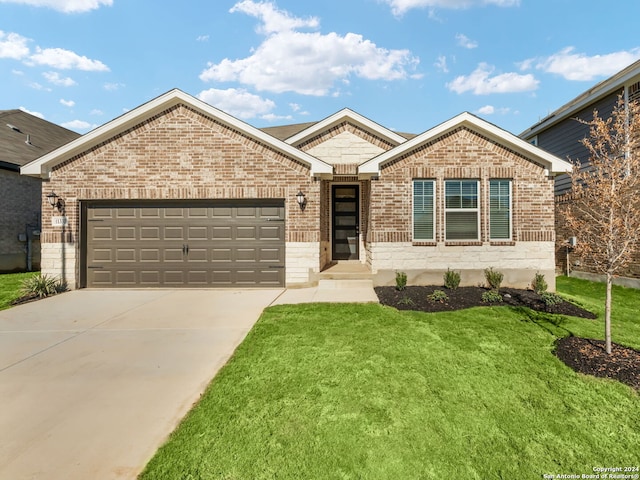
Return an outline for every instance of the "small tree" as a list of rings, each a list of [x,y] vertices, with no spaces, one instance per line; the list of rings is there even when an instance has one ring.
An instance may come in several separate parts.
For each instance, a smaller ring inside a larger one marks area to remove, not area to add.
[[[640,245],[640,107],[635,101],[628,104],[620,97],[610,117],[606,119],[600,118],[596,110],[592,121],[578,120],[589,126],[590,136],[581,141],[589,153],[588,163],[583,166],[576,162],[570,175],[572,183],[571,201],[566,204],[565,217],[568,226],[579,239],[574,251],[597,272],[606,275],[605,328],[606,353],[611,353],[611,306],[613,277],[632,261],[632,256]]]

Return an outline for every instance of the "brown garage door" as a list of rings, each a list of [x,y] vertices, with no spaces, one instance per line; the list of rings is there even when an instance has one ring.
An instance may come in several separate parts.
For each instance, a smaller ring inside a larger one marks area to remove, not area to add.
[[[151,203],[134,205],[118,204],[88,204],[84,207],[85,247],[84,284],[88,287],[240,287],[284,286],[284,207],[282,201],[238,201],[233,203]]]

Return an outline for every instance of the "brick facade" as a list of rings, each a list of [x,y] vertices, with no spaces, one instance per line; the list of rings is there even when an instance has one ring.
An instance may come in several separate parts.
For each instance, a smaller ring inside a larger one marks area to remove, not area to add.
[[[320,182],[314,181],[309,174],[309,167],[281,153],[186,106],[179,105],[151,118],[103,143],[55,167],[51,173],[51,179],[43,184],[46,191],[52,190],[65,201],[65,214],[70,221],[63,234],[62,227],[52,227],[50,217],[61,214],[43,203],[43,228],[42,241],[49,257],[57,252],[63,235],[68,245],[75,245],[75,258],[79,258],[79,214],[81,200],[132,199],[256,199],[269,198],[284,199],[286,211],[286,243],[298,243],[309,242],[319,249]],[[303,212],[298,206],[294,197],[300,189],[307,194],[308,204]],[[75,262],[74,271],[66,271],[68,283],[73,287],[79,277],[79,264]],[[320,270],[317,252],[314,259],[307,258],[307,269]],[[55,273],[51,263],[42,266],[44,271]],[[301,266],[298,259],[298,278]]]
[[[82,202],[104,200],[156,200],[281,199],[285,206],[285,281],[287,286],[315,284],[320,271],[332,262],[332,185],[357,185],[359,189],[359,261],[369,266],[377,284],[392,283],[396,270],[406,271],[413,283],[440,281],[444,270],[451,268],[462,271],[463,284],[477,284],[483,269],[492,266],[504,272],[506,284],[527,287],[536,272],[542,272],[553,289],[554,267],[554,226],[553,183],[548,168],[564,169],[563,161],[546,156],[527,143],[517,144],[508,134],[466,114],[455,118],[452,128],[433,136],[431,131],[395,146],[384,138],[389,132],[366,122],[355,125],[347,121],[310,131],[309,139],[294,147],[222,115],[178,93],[169,92],[154,110],[142,108],[124,116],[125,120],[90,137],[81,149],[55,154],[43,192],[54,191],[64,202],[64,213],[51,208],[43,196],[43,272],[64,277],[71,287],[78,286],[83,255],[80,217]],[[473,179],[479,182],[480,239],[470,242],[446,242],[444,236],[444,181],[450,179]],[[435,180],[436,234],[433,242],[414,242],[412,238],[413,179]],[[489,180],[510,178],[512,191],[512,238],[504,241],[489,240]],[[50,217],[63,215],[69,219],[65,227],[52,227]],[[302,189],[307,199],[306,209],[299,209],[295,196]],[[490,139],[477,132],[489,132]]]
[[[28,270],[28,248],[31,248],[31,269],[37,271],[40,267],[40,237],[33,232],[40,232],[40,214],[41,180],[37,178],[25,177],[16,172],[0,169],[0,208],[2,212],[0,216],[0,272],[23,271]]]
[[[449,268],[460,270],[468,272],[467,278],[471,285],[477,282],[479,272],[490,266],[502,269],[509,284],[527,287],[537,270],[545,274],[551,285],[554,277],[553,245],[555,240],[553,198],[553,180],[547,177],[544,168],[499,144],[465,128],[460,128],[447,135],[426,144],[383,167],[378,180],[371,181],[371,201],[367,243],[368,260],[374,271],[386,270],[385,282],[389,282],[394,270],[414,269],[416,278],[421,270],[436,270],[440,280],[443,271]],[[468,242],[444,242],[444,181],[448,179],[479,179],[480,240]],[[488,231],[488,184],[490,179],[512,179],[512,240],[505,242],[490,241]],[[436,229],[434,242],[412,242],[412,183],[414,179],[435,179]]]

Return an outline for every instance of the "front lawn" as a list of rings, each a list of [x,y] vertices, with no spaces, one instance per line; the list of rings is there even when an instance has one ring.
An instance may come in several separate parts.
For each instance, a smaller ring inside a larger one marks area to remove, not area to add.
[[[22,295],[21,288],[23,280],[27,279],[38,274],[38,272],[28,272],[26,273],[0,274],[0,310],[5,309],[10,307],[13,301],[18,299]]]
[[[539,479],[545,474],[593,474],[593,467],[639,465],[636,445],[640,445],[640,399],[636,391],[615,381],[592,378],[575,373],[551,354],[556,337],[570,334],[601,337],[602,321],[559,317],[504,307],[486,307],[443,313],[402,312],[379,305],[311,304],[270,307],[264,314],[233,357],[212,382],[204,396],[145,469],[141,479],[445,479]],[[640,348],[640,324],[631,305],[639,292],[614,292],[614,340]],[[591,283],[559,278],[559,289],[589,308],[598,306],[589,299]]]

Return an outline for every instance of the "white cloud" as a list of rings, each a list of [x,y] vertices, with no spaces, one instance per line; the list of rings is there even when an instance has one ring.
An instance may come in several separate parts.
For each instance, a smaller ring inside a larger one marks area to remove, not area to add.
[[[121,83],[105,83],[103,86],[104,89],[108,91],[115,91],[120,89],[121,88],[125,87],[125,84]]]
[[[434,65],[437,69],[443,73],[448,73],[449,71],[447,64],[447,61],[446,56],[440,55]]]
[[[382,1],[390,6],[394,15],[400,16],[413,9],[430,8],[463,9],[478,6],[493,5],[501,7],[519,6],[521,0],[384,0]],[[430,10],[430,16],[432,15]]]
[[[74,52],[59,48],[52,48],[42,49],[38,47],[35,54],[31,55],[29,61],[34,64],[39,65],[45,65],[59,69],[74,69],[86,71],[109,71],[108,67],[100,61],[90,59],[85,56],[81,56]]]
[[[209,40],[210,36],[208,35],[201,35],[196,38],[196,41],[201,42],[207,42]]]
[[[277,115],[270,113],[271,114],[262,115],[260,118],[264,120],[272,122],[284,120],[292,120],[293,117],[290,115],[283,116],[281,115]]]
[[[490,105],[485,105],[477,110],[476,113],[483,115],[501,114],[503,115],[508,113],[511,111],[510,108],[505,107],[499,108],[495,108],[494,106]]]
[[[599,77],[607,77],[613,75],[640,58],[640,47],[626,51],[622,51],[601,55],[588,56],[583,53],[575,53],[575,47],[566,47],[561,51],[546,58],[528,59],[520,64],[521,70],[527,70],[535,64],[535,68],[546,72],[560,75],[568,80],[581,81],[590,81]]]
[[[74,120],[68,122],[62,123],[61,126],[68,129],[74,130],[85,131],[93,129],[98,126],[85,121],[79,120]]]
[[[299,104],[295,103],[289,103],[289,107],[295,112],[298,112],[301,108],[301,106]]]
[[[409,77],[408,69],[414,69],[420,61],[407,50],[389,50],[378,47],[372,42],[353,32],[342,36],[334,32],[324,35],[317,32],[299,32],[291,29],[302,26],[309,27],[318,25],[315,19],[305,20],[292,17],[286,12],[277,11],[271,3],[256,3],[246,0],[237,4],[231,11],[241,11],[258,17],[262,20],[261,31],[271,32],[259,47],[247,58],[235,60],[225,59],[216,64],[210,63],[200,76],[200,80],[222,82],[237,81],[262,91],[281,92],[296,92],[301,94],[322,96],[331,94],[331,90],[335,83],[348,81],[351,75],[370,80],[397,80]]]
[[[473,49],[478,47],[478,43],[477,42],[470,39],[465,35],[463,34],[456,34],[456,38],[458,45],[464,48],[471,49]]]
[[[498,93],[509,93],[530,91],[538,89],[539,81],[531,74],[521,75],[513,72],[501,74],[491,77],[494,68],[485,63],[481,63],[476,70],[467,76],[458,76],[451,82],[446,85],[448,89],[459,94],[470,91],[476,95],[484,95]]]
[[[259,19],[264,23],[258,27],[258,32],[266,34],[292,31],[298,28],[317,28],[319,25],[319,20],[315,17],[304,19],[294,17],[286,11],[278,10],[275,4],[271,2],[255,2],[251,0],[244,0],[234,5],[229,11],[230,13],[241,12]]]
[[[42,113],[34,111],[31,111],[20,105],[19,110],[39,118],[44,119],[45,117]]]
[[[0,58],[9,58],[18,60],[27,56],[30,52],[28,45],[29,39],[13,32],[6,33],[0,29]]]
[[[243,89],[234,89],[232,88],[224,90],[212,88],[201,92],[197,95],[199,99],[236,117],[243,119],[253,118],[269,114],[276,106],[272,100],[262,98]]]
[[[45,87],[39,83],[37,82],[30,82],[28,86],[34,90],[45,91],[49,92],[52,91],[51,88]]]
[[[24,74],[24,72],[20,70],[14,69],[12,70],[12,74],[19,76],[23,76]]]
[[[90,111],[90,115],[93,115],[100,116],[104,114],[104,112],[98,109],[94,109]]]
[[[46,80],[55,85],[60,86],[68,87],[78,85],[72,78],[68,77],[63,78],[56,72],[43,72],[43,76]]]
[[[0,0],[0,3],[16,3],[39,7],[46,7],[66,13],[73,13],[84,12],[99,8],[103,5],[111,6],[114,0]]]
[[[76,106],[75,105],[75,101],[71,100],[60,99],[60,103],[65,106],[70,107]]]

